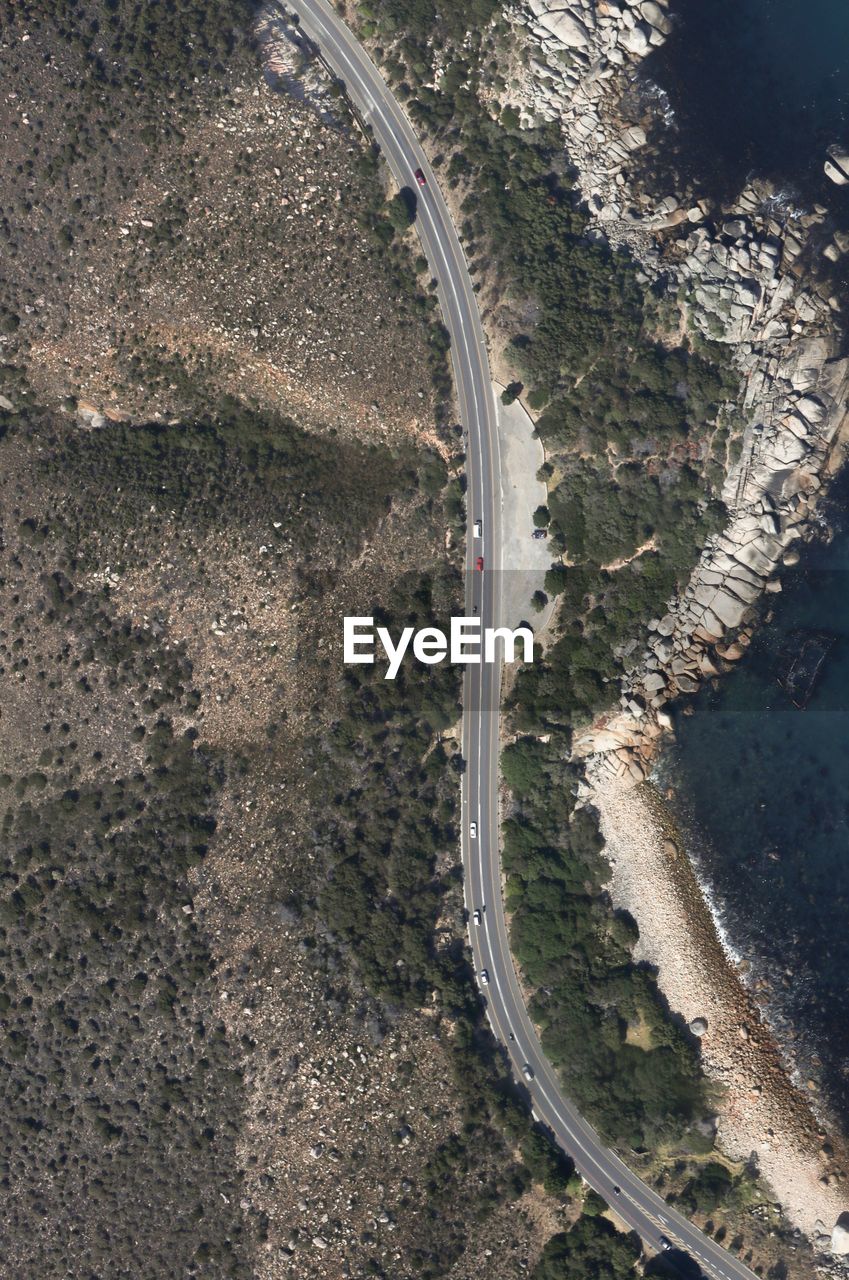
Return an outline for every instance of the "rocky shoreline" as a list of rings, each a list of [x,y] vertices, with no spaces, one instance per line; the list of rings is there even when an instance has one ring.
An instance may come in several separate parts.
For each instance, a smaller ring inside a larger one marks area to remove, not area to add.
[[[643,784],[671,723],[666,705],[729,668],[745,654],[763,593],[781,591],[780,571],[799,560],[794,544],[809,528],[828,477],[843,461],[849,436],[849,360],[845,352],[841,302],[827,277],[849,251],[849,235],[830,226],[827,209],[798,210],[765,182],[751,182],[730,205],[646,190],[653,152],[662,142],[666,105],[662,93],[639,77],[641,60],[673,30],[666,0],[522,0],[507,11],[525,54],[511,101],[524,123],[558,122],[596,238],[631,250],[656,289],[678,306],[691,333],[725,344],[741,377],[743,430],[739,456],[727,475],[722,494],[729,516],[724,530],[709,539],[685,587],[650,625],[651,639],[623,682],[620,704],[575,740],[575,753],[585,764],[584,801],[597,807],[613,864],[612,894],[638,920],[645,957],[658,965],[661,984],[673,1008],[692,1020],[711,1010],[703,1043],[705,1068],[728,1090],[719,1132],[725,1148],[743,1159],[753,1152],[791,1220],[824,1251],[849,1252],[849,1236],[836,1221],[849,1205],[845,1185],[846,1152],[837,1166],[807,1100],[793,1088],[778,1051],[722,945],[687,859],[669,860],[666,834]]]
[[[828,1140],[805,1095],[790,1082],[779,1050],[754,999],[725,950],[690,863],[682,853],[674,823],[651,785],[631,786],[627,779],[614,779],[598,792],[598,812],[612,870],[611,894],[616,903],[638,917],[641,933],[635,957],[657,968],[659,983],[671,1006],[700,1037],[702,1062],[708,1074],[722,1089],[716,1140],[727,1157],[744,1162],[755,1157],[758,1169],[775,1192],[785,1216],[809,1237],[821,1253],[844,1252],[848,1240],[838,1222],[846,1209],[849,1151],[844,1143]],[[824,1274],[844,1275],[839,1263],[826,1261]]]
[[[629,185],[630,168],[652,148],[648,138],[664,109],[662,97],[637,86],[640,60],[672,30],[665,2],[642,0],[632,3],[532,0],[510,13],[529,54],[519,104],[525,121],[559,121],[596,237],[630,248],[650,279],[681,305],[689,327],[706,339],[726,344],[744,385],[740,408],[745,422],[740,455],[727,476],[722,495],[730,516],[723,532],[709,540],[687,586],[663,618],[652,621],[652,644],[628,676],[619,710],[580,738],[575,748],[593,774],[630,775],[636,783],[645,778],[667,722],[663,704],[696,688],[743,656],[756,602],[765,591],[780,590],[779,571],[798,558],[792,546],[809,524],[827,473],[841,460],[849,432],[849,358],[843,356],[841,301],[816,268],[817,258],[833,264],[849,252],[849,233],[829,230],[826,209],[795,210],[765,183],[750,183],[731,206],[687,205],[670,195],[653,198]]]

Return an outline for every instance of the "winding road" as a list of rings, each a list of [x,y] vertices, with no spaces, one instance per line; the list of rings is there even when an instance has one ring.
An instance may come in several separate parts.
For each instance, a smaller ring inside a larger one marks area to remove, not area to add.
[[[651,1251],[688,1254],[712,1280],[756,1280],[753,1272],[665,1203],[612,1152],[564,1096],[530,1021],[512,960],[503,908],[499,848],[498,784],[501,665],[467,666],[464,687],[463,749],[467,764],[462,797],[465,894],[470,917],[471,946],[477,971],[489,975],[482,989],[492,1030],[504,1046],[517,1076],[530,1092],[535,1117],[548,1126],[588,1184],[605,1198],[625,1225],[636,1230]],[[341,81],[359,114],[369,124],[397,183],[418,190],[417,230],[437,286],[444,322],[450,334],[453,366],[462,424],[467,432],[468,522],[482,520],[482,538],[467,539],[466,614],[477,605],[483,626],[497,625],[500,617],[501,494],[497,412],[483,330],[468,267],[448,209],[427,158],[406,115],[362,46],[327,0],[294,0],[292,10],[324,61]],[[476,557],[484,556],[485,572],[475,571]],[[417,187],[415,169],[422,171],[426,185]],[[480,925],[474,923],[474,911],[480,911]]]

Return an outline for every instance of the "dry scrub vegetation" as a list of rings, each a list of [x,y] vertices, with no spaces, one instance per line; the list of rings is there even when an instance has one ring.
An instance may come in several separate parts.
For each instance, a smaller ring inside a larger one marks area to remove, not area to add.
[[[243,35],[249,7],[236,1],[1,3],[3,181],[0,409],[0,1011],[2,1276],[404,1277],[511,1280],[535,1264],[544,1236],[567,1220],[568,1167],[531,1131],[481,1028],[466,967],[456,837],[458,691],[452,677],[382,683],[342,677],[341,614],[376,606],[423,619],[450,606],[459,585],[444,533],[460,510],[457,484],[445,504],[452,438],[436,405],[431,303],[417,288],[404,250],[373,234],[384,196],[375,164],[342,116],[332,123],[270,90]]]
[[[185,372],[201,371],[207,392],[226,391],[298,413],[301,423],[388,436],[433,424],[433,402],[427,360],[428,329],[418,319],[421,305],[368,225],[368,214],[382,198],[382,182],[352,129],[327,121],[269,87],[245,38],[230,38],[219,71],[212,70],[196,29],[168,72],[171,38],[159,12],[156,36],[143,29],[137,69],[121,60],[133,21],[107,4],[21,5],[2,5],[4,91],[0,95],[3,274],[2,314],[9,362],[26,359],[41,402],[54,405],[69,396],[119,416],[172,416],[186,408]],[[210,40],[229,30],[221,3],[204,19]],[[181,6],[170,6],[179,32]]]

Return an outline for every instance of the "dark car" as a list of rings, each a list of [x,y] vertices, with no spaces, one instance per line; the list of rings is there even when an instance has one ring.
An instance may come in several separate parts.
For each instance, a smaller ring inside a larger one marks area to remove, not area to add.
[[[660,1238],[660,1243],[661,1247],[664,1251],[668,1251],[672,1249],[672,1244],[668,1237],[663,1234]]]
[[[417,168],[414,175],[419,186],[426,186],[426,179],[424,174],[421,168]]]
[[[533,531],[533,538],[538,540],[547,538],[548,534],[547,530],[543,528],[538,528]]]

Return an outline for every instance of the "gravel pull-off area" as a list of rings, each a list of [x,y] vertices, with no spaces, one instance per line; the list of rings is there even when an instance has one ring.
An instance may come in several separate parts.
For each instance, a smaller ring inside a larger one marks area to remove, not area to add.
[[[792,1085],[776,1046],[756,1006],[725,950],[688,860],[676,842],[680,840],[656,792],[648,786],[631,787],[619,780],[602,779],[596,784],[590,801],[597,807],[613,873],[610,889],[615,906],[629,911],[641,929],[636,957],[657,967],[660,985],[672,1009],[690,1024],[702,1019],[702,1061],[708,1076],[723,1087],[718,1136],[719,1145],[731,1158],[746,1159],[753,1155],[765,1180],[771,1185],[788,1219],[827,1251],[837,1219],[849,1208],[849,1188],[846,1181],[849,1153],[838,1141],[827,1139],[806,1100]]]
[[[497,403],[501,467],[502,513],[502,603],[500,623],[516,628],[522,620],[531,622],[536,632],[540,632],[548,621],[553,608],[551,601],[540,613],[533,612],[530,602],[535,591],[543,589],[545,574],[553,562],[547,539],[534,539],[533,514],[537,507],[547,504],[548,496],[545,482],[537,477],[545,458],[541,440],[534,433],[534,422],[518,400],[506,406],[501,401],[502,386],[494,382]]]

